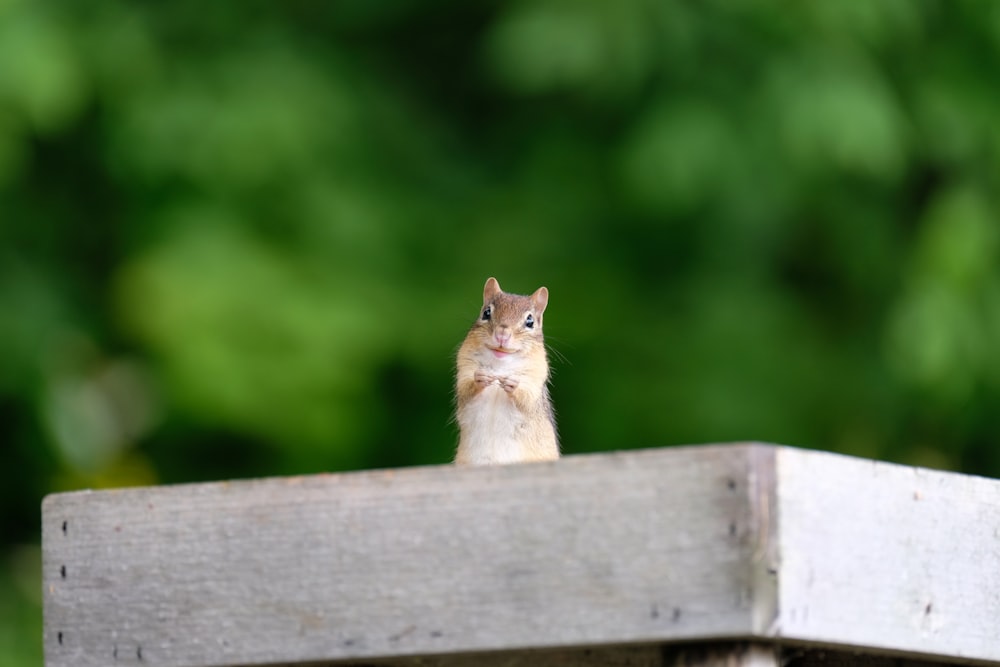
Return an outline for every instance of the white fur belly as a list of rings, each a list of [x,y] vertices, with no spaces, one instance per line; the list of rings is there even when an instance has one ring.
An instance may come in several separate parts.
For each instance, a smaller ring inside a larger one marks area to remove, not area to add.
[[[517,462],[523,460],[523,449],[518,437],[519,432],[523,430],[524,418],[501,387],[489,386],[467,404],[459,416],[461,432],[460,448],[463,452],[464,463],[473,464],[500,464]]]

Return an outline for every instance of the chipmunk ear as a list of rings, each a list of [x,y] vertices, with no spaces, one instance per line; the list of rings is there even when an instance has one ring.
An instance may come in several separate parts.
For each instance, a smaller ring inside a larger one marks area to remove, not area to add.
[[[503,293],[496,278],[490,277],[486,282],[484,288],[484,305],[493,301],[497,294]]]
[[[530,297],[533,309],[537,318],[541,318],[542,315],[547,305],[549,296],[547,288],[543,286],[537,289]]]

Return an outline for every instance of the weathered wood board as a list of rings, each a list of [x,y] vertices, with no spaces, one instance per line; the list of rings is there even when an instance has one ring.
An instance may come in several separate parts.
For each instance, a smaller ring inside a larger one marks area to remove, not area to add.
[[[755,535],[755,469],[770,469],[768,449],[710,447],[568,458],[552,464],[462,469],[450,466],[212,484],[56,495],[44,502],[46,657],[51,666],[124,664],[189,665],[256,664],[531,647],[538,648],[752,635],[752,612],[763,592],[754,572]]]
[[[777,455],[780,569],[780,613],[768,635],[864,647],[869,650],[902,650],[919,654],[1000,661],[1000,481],[784,448]]]
[[[527,650],[555,651],[633,645],[608,664],[657,664],[656,644],[754,639],[781,645],[825,646],[950,661],[1000,661],[1000,482],[767,445],[743,444],[675,448],[568,457],[553,463],[474,468],[445,466],[53,495],[42,505],[46,665],[133,665],[175,666],[313,664],[434,656],[450,665],[448,655]]]

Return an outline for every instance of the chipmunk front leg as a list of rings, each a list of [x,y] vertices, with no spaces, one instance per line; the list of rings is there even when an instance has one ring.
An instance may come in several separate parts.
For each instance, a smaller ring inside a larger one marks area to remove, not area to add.
[[[519,387],[520,381],[515,377],[511,377],[510,376],[506,377],[497,378],[499,381],[501,386],[506,393],[510,394]]]
[[[479,391],[492,384],[498,382],[498,378],[481,370],[477,370],[474,375],[474,380]]]
[[[492,377],[482,371],[478,370],[473,373],[464,374],[460,374],[456,387],[457,396],[459,401],[467,401],[480,394],[493,381]]]
[[[535,391],[530,382],[526,382],[522,383],[518,377],[512,376],[499,378],[498,380],[505,393],[517,408],[526,414],[530,413],[535,410],[537,402],[539,398],[539,392]]]

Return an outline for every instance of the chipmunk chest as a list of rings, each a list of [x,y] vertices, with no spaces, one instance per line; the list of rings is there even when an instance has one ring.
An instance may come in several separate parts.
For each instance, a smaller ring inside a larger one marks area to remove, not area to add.
[[[500,386],[492,385],[483,390],[466,405],[460,418],[461,426],[481,441],[498,442],[517,437],[518,433],[524,429],[526,424],[525,417],[507,393]]]
[[[466,405],[459,415],[463,443],[466,449],[466,458],[468,463],[504,463],[523,460],[523,438],[527,423],[525,417],[502,388],[495,386],[486,388]]]
[[[515,426],[523,421],[523,416],[509,395],[498,385],[490,385],[484,389],[468,403],[467,408],[469,422],[475,425],[488,426],[500,430]]]

